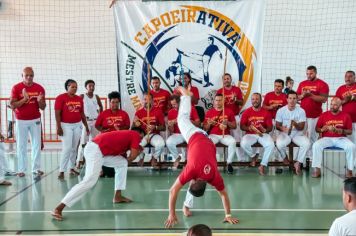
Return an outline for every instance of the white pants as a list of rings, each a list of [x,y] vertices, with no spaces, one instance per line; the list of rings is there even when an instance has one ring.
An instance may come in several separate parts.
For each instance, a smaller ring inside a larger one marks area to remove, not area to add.
[[[83,147],[87,142],[92,140],[96,136],[100,133],[99,132],[95,127],[95,124],[96,120],[92,120],[94,121],[87,121],[88,126],[90,134],[88,136],[85,128],[83,124],[81,136],[80,143],[78,150],[77,158],[77,162],[82,161],[83,161],[83,156],[84,147]]]
[[[66,195],[61,202],[70,207],[83,197],[96,183],[99,178],[100,172],[102,169],[102,165],[115,168],[115,190],[125,190],[126,186],[127,172],[128,164],[126,158],[119,155],[115,156],[103,156],[98,145],[93,142],[89,142],[86,146],[84,150],[84,154],[86,158],[86,162],[85,175],[82,181],[75,185]]]
[[[243,137],[243,132],[240,128],[240,116],[236,114],[235,119],[237,126],[237,128],[231,130],[231,135],[235,138],[236,142],[241,142],[241,138]],[[236,149],[236,153],[238,161],[246,161],[246,156],[242,148],[241,147],[237,147]]]
[[[319,134],[315,130],[318,119],[319,118],[307,118],[307,137],[309,138],[311,145],[312,146],[318,139]],[[310,147],[308,156],[311,157],[313,157],[313,149]]]
[[[353,123],[352,126],[352,134],[347,137],[350,139],[355,145],[356,143],[356,123]]]
[[[283,132],[279,132],[279,135],[277,136],[276,143],[277,148],[279,151],[281,155],[282,159],[286,158],[286,153],[287,147],[291,142],[292,140],[296,145],[300,146],[299,147],[297,158],[297,161],[303,164],[306,154],[310,147],[310,143],[309,139],[305,136],[303,135],[299,135],[292,137],[287,134]]]
[[[32,172],[36,172],[40,170],[41,164],[41,122],[39,117],[38,119],[28,120],[17,120],[16,123],[17,152],[18,162],[18,172],[25,172],[27,169],[27,151],[28,133],[30,133],[31,145]]]
[[[159,159],[164,148],[165,144],[164,139],[158,134],[148,134],[150,135],[145,135],[142,139],[140,144],[143,148],[144,147],[148,144],[148,139],[150,144],[154,147],[154,152],[153,157],[157,159]],[[142,154],[138,157],[142,159],[145,156]]]
[[[254,157],[256,153],[253,150],[252,145],[258,142],[262,145],[264,149],[264,153],[262,158],[261,165],[266,166],[268,165],[269,159],[274,149],[274,143],[272,137],[268,134],[263,134],[262,138],[259,135],[253,134],[245,134],[242,138],[240,145],[249,157]]]
[[[0,142],[0,183],[1,183],[5,180],[4,177],[7,167],[7,166],[5,158],[5,150],[4,143],[2,142]]]
[[[73,169],[75,166],[76,156],[77,152],[76,152],[80,138],[82,130],[82,122],[74,123],[65,123],[61,122],[61,126],[63,130],[62,143],[62,154],[60,162],[60,167],[59,171],[61,172],[65,172],[66,170]]]
[[[348,170],[353,170],[354,155],[356,148],[355,144],[351,142],[348,138],[344,137],[324,137],[315,142],[312,147],[313,151],[313,156],[312,167],[322,168],[321,167],[321,165],[323,154],[324,149],[328,147],[335,147],[342,148],[346,153],[347,166]]]
[[[232,163],[234,157],[236,152],[236,142],[234,138],[230,135],[220,135],[210,134],[209,137],[213,142],[215,144],[219,143],[219,142],[224,145],[228,146],[228,155],[227,162],[228,164]]]
[[[180,133],[175,133],[171,135],[170,135],[166,141],[166,145],[169,151],[173,158],[173,160],[174,162],[179,155],[178,150],[176,146],[185,142],[184,138],[183,137]]]

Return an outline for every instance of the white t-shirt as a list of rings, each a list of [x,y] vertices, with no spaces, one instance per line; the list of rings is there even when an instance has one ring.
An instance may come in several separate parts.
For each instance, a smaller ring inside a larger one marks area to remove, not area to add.
[[[353,210],[346,214],[334,220],[334,221],[329,231],[329,236],[347,236],[356,235],[356,210]]]
[[[306,122],[306,114],[304,110],[300,106],[296,106],[292,111],[288,109],[288,105],[287,105],[283,107],[279,109],[278,109],[275,120],[277,122],[279,122],[283,124],[281,125],[289,128],[291,124],[291,120],[293,120],[298,123],[302,122]],[[292,137],[299,135],[303,135],[303,131],[300,131],[293,127],[291,134]]]

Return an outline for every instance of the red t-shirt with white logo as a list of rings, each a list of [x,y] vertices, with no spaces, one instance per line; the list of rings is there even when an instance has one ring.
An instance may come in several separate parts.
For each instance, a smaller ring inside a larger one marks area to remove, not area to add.
[[[72,96],[72,97],[67,94],[69,93],[63,93],[56,97],[55,102],[55,110],[60,110],[61,112],[61,122],[68,123],[76,123],[81,121],[81,114],[83,111],[84,103],[83,105],[83,100],[80,96],[76,95]]]
[[[164,116],[160,109],[154,108],[152,108],[148,114],[147,110],[144,108],[140,108],[142,109],[137,110],[135,114],[135,116],[139,118],[140,120],[141,125],[139,127],[144,130],[146,131],[147,129],[146,123],[154,126],[165,125]],[[159,134],[159,130],[158,132],[156,129],[151,133],[154,133]]]
[[[115,131],[102,133],[96,136],[92,141],[96,143],[99,147],[104,157],[109,155],[114,156],[120,155],[126,157],[126,152],[131,149],[135,149],[139,150],[143,148],[140,146],[141,138],[139,133],[135,131],[129,130],[118,130],[120,131]]]
[[[240,124],[241,125],[249,126],[252,125],[261,131],[261,126],[265,129],[272,127],[272,119],[269,112],[261,107],[260,110],[256,111],[251,107],[247,109],[242,113]],[[253,131],[248,130],[247,132],[246,130],[246,134],[257,134]]]
[[[234,115],[238,115],[241,109],[240,109],[241,107],[240,106],[236,104],[236,100],[243,100],[243,96],[241,91],[239,87],[235,86],[233,86],[229,89],[225,88],[224,89],[222,88],[217,91],[216,94],[223,94],[225,98],[225,108],[226,108],[230,109],[233,113]]]
[[[267,110],[270,112],[272,119],[275,119],[276,115],[278,109],[286,105],[287,105],[287,95],[283,93],[282,93],[278,95],[274,92],[270,92],[266,94],[264,98],[263,105],[269,106],[274,104],[278,104],[278,107],[271,110]]]
[[[39,109],[39,105],[37,99],[37,95],[38,97],[41,93],[44,97],[45,96],[45,92],[44,88],[40,85],[34,82],[31,86],[27,86],[22,82],[19,83],[13,86],[11,93],[11,98],[15,99],[18,101],[24,98],[22,90],[25,89],[29,96],[29,100],[24,104],[22,106],[15,109],[15,115],[17,119],[22,120],[31,120],[40,118],[41,115]]]
[[[338,97],[343,100],[348,92],[349,92],[355,96],[356,96],[356,83],[354,83],[354,84],[350,86],[344,85],[340,86],[337,90],[336,93],[336,97]],[[356,101],[354,100],[352,101],[350,101],[342,105],[342,110],[347,113],[351,116],[352,122],[356,123]]]
[[[210,128],[209,134],[223,135],[223,130],[222,130],[219,128],[220,124],[217,124],[223,122],[223,120],[227,120],[229,122],[234,122],[235,120],[234,114],[233,113],[230,109],[226,108],[225,107],[224,115],[222,110],[220,111],[219,111],[214,108],[212,108],[206,112],[204,123],[206,124],[208,121],[208,119],[216,121],[218,123],[214,125],[211,125],[211,130]],[[224,134],[228,135],[229,133],[230,135],[230,129],[228,128],[226,128]]]
[[[302,94],[303,90],[310,90],[311,93],[315,95],[325,94],[329,95],[329,88],[328,84],[323,81],[319,79],[315,79],[314,81],[306,80],[301,82],[298,87],[297,92],[298,96]],[[321,102],[317,102],[313,100],[309,97],[306,97],[301,100],[301,107],[305,110],[307,119],[308,118],[315,118],[319,117],[322,112],[322,104]]]
[[[173,108],[169,110],[168,115],[168,121],[173,121],[173,120],[177,121],[178,114],[178,110]],[[199,120],[199,117],[197,112],[194,106],[191,107],[190,120],[192,121]],[[182,133],[180,131],[177,123],[175,123],[173,127],[173,133],[178,134]]]
[[[351,118],[346,112],[342,111],[335,115],[330,112],[332,111],[329,111],[322,113],[318,120],[316,127],[321,128],[325,125],[330,125],[334,126],[339,129],[345,129],[352,130],[352,122]],[[322,133],[322,137],[344,137],[347,135],[335,133],[333,132],[327,131]]]
[[[168,110],[169,99],[171,95],[170,94],[167,90],[161,89],[160,90],[156,92],[157,91],[151,90],[151,94],[153,97],[153,107],[157,108],[161,110],[163,114],[166,114]]]
[[[202,133],[199,132],[192,135],[189,141],[187,149],[187,163],[178,178],[181,184],[184,185],[191,180],[201,179],[206,181],[210,184],[215,187],[218,192],[224,190],[224,182],[219,172],[217,167],[216,154],[216,148],[213,142],[206,136]]]
[[[105,129],[105,132],[115,131],[115,125],[119,128],[125,126],[130,127],[130,120],[128,114],[124,111],[119,109],[114,113],[111,109],[107,109],[100,113],[96,121],[95,126],[101,126],[104,131]]]

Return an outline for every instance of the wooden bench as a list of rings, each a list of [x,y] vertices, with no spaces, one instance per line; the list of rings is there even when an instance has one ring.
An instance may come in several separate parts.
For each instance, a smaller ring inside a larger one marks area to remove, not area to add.
[[[289,168],[291,170],[293,170],[294,165],[293,156],[294,153],[293,148],[298,147],[300,147],[294,143],[292,142],[286,147],[288,148]],[[226,160],[227,152],[227,146],[217,142],[216,147],[219,148],[224,148],[223,155],[224,160],[222,161],[218,161],[218,166],[223,167],[225,171],[225,169],[227,164]],[[236,161],[231,164],[234,166],[249,166],[250,162],[249,162]],[[286,166],[283,162],[277,161],[271,161],[267,164],[270,166]],[[160,166],[172,166],[173,162],[169,161],[161,160],[162,159],[158,160]],[[187,146],[186,142],[181,144],[177,145],[177,148],[186,148]],[[263,147],[258,142],[251,147]],[[138,162],[134,162],[129,165],[132,166],[138,166]],[[151,166],[150,162],[144,162],[144,166]],[[236,142],[236,147],[240,147],[240,142]],[[145,147],[149,148],[153,148],[150,144]],[[256,163],[257,167],[261,161],[257,161]],[[185,162],[181,162],[181,165],[185,165],[187,163]]]

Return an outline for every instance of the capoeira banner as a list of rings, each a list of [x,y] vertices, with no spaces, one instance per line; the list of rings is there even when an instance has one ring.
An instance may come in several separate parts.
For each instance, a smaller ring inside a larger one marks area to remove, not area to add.
[[[119,65],[119,80],[121,91],[122,108],[128,112],[132,118],[135,110],[141,106],[142,93],[147,91],[147,76],[149,67],[151,76],[158,76],[161,80],[161,87],[172,92],[177,85],[184,72],[189,72],[192,77],[192,85],[198,87],[200,95],[199,105],[207,109],[212,107],[213,96],[218,89],[222,87],[222,77],[224,70],[232,75],[233,83],[241,88],[245,103],[252,92],[260,91],[261,77],[262,47],[265,4],[265,0],[229,1],[225,2],[217,1],[167,1],[151,2],[131,1],[119,1],[114,4],[114,13],[117,36],[117,45]]]

